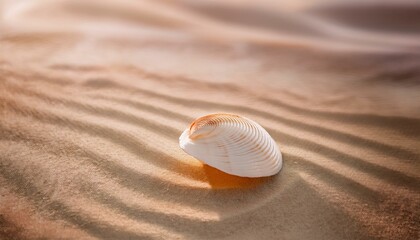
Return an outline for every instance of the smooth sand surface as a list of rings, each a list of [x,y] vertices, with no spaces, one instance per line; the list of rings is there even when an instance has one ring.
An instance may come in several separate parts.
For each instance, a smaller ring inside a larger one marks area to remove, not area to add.
[[[258,2],[242,1],[119,1],[28,1],[2,0],[0,8],[0,239],[418,239],[420,216],[420,30],[418,25],[420,5],[414,1],[345,2],[319,1]],[[231,176],[205,165],[184,153],[178,146],[178,137],[191,121],[200,116],[217,112],[236,113],[250,118],[263,125],[278,144],[283,154],[284,166],[280,174],[270,178],[252,179]]]

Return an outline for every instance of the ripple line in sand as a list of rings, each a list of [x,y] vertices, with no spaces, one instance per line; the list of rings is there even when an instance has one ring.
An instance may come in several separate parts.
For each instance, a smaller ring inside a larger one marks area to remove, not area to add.
[[[204,108],[211,109],[221,109],[234,112],[240,112],[255,116],[259,116],[268,119],[276,121],[298,130],[303,130],[325,137],[336,140],[336,141],[365,148],[370,148],[378,152],[389,154],[398,154],[401,161],[407,162],[407,161],[411,162],[418,158],[418,154],[412,152],[408,150],[397,147],[376,141],[359,137],[354,135],[307,123],[301,122],[291,119],[248,107],[211,102],[197,99],[189,99],[167,95],[153,91],[136,87],[135,88],[126,86],[109,80],[105,80],[108,82],[107,87],[144,95],[150,97],[161,99],[169,102],[200,109]]]
[[[340,152],[331,148],[328,148],[322,145],[311,142],[307,140],[299,139],[286,134],[280,134],[280,137],[275,137],[279,135],[279,133],[273,129],[267,128],[272,134],[275,139],[289,139],[288,143],[296,142],[300,142],[304,141],[306,143],[301,145],[300,147],[306,147],[311,146],[315,149],[322,149],[321,154],[337,161],[341,161],[343,163],[352,167],[356,166],[356,168],[362,171],[366,171],[366,169],[369,169],[369,173],[373,173],[374,175],[394,184],[396,183],[398,184],[405,185],[413,189],[417,188],[418,179],[411,177],[399,172],[374,164],[368,163],[359,158],[353,157],[349,155]],[[75,102],[69,102],[74,106],[85,109],[87,108],[87,105],[79,104]],[[63,99],[57,99],[50,97],[48,97],[49,100],[63,102]],[[178,137],[175,129],[172,137]],[[125,120],[125,118],[121,118],[118,120]],[[98,110],[94,110],[95,115]],[[34,95],[42,98],[43,95],[40,96]]]
[[[409,239],[416,234],[415,226],[416,222],[413,218],[414,218],[406,215],[414,215],[413,211],[404,206],[401,207],[405,209],[395,209],[395,205],[391,205],[391,207],[384,208],[380,206],[383,202],[376,201],[367,206],[357,199],[352,195],[350,195],[340,187],[333,184],[327,179],[319,179],[319,177],[314,175],[301,172],[299,175],[310,187],[314,189],[322,195],[326,197],[329,202],[341,209],[353,219],[361,223],[363,227],[367,229],[371,238],[381,236],[381,238],[392,238],[391,236],[398,236]],[[390,222],[392,227],[390,229],[389,227]],[[413,221],[409,221],[411,217]],[[402,219],[401,216],[405,216]],[[372,227],[373,225],[377,227]]]
[[[117,165],[110,159],[101,159],[98,153],[93,153],[92,151],[83,149],[82,152],[77,149],[81,149],[80,146],[75,145],[70,142],[64,141],[64,143],[61,139],[57,139],[57,141],[61,141],[59,145],[65,144],[69,148],[74,149],[78,159],[83,159],[87,158],[92,160],[89,162],[98,167],[105,172],[105,176],[109,176],[110,173],[112,177],[118,178],[117,180],[121,178],[122,182],[118,181],[121,185],[129,188],[135,190],[143,190],[140,192],[150,196],[149,191],[156,192],[156,190],[164,188],[164,192],[169,194],[162,194],[162,192],[159,193],[159,199],[163,197],[168,200],[179,204],[179,202],[185,202],[189,203],[190,200],[200,203],[194,200],[195,198],[186,196],[185,194],[191,191],[189,188],[187,192],[182,190],[184,197],[189,197],[183,200],[181,199],[178,200],[177,197],[181,191],[181,189],[172,192],[171,186],[165,183],[160,184],[159,182],[152,181],[149,187],[145,186],[143,181],[137,180],[135,176],[129,174],[128,176],[126,172],[121,172]],[[212,202],[211,200],[213,196],[216,197],[221,194],[213,193],[210,192],[205,194],[206,195],[207,203]],[[42,144],[42,138],[37,140],[30,138],[25,138],[25,143],[36,141],[37,142],[41,141]],[[134,185],[127,185],[127,180],[134,179]],[[226,206],[230,204],[236,205],[238,203],[235,201],[231,203],[225,202],[222,204]],[[7,133],[7,130],[0,128],[1,132]],[[252,191],[252,195],[258,194],[258,191]],[[199,208],[201,209],[206,206],[200,204]],[[113,174],[118,171],[121,176]],[[89,193],[90,198],[95,193]],[[240,195],[243,196],[245,192],[241,192]],[[136,189],[135,189],[131,186],[136,186]],[[194,193],[195,196],[198,196],[197,193]],[[49,151],[50,147],[45,150]],[[21,133],[17,136],[20,137]],[[148,190],[145,193],[144,190]],[[258,198],[254,200],[260,200]],[[185,210],[185,207],[181,208]],[[190,221],[185,219],[184,221]]]
[[[408,150],[397,147],[372,140],[363,138],[350,134],[310,124],[279,116],[266,112],[248,107],[239,106],[212,102],[195,99],[187,99],[159,93],[145,89],[129,87],[106,79],[99,80],[107,83],[102,85],[104,88],[113,88],[131,92],[139,93],[151,97],[162,99],[169,102],[200,109],[204,107],[211,109],[215,108],[220,109],[237,112],[241,112],[256,116],[264,117],[264,118],[280,122],[292,128],[303,130],[348,144],[352,145],[356,145],[364,148],[368,147],[376,151],[387,154],[397,154],[400,156],[399,160],[406,162],[412,162],[419,157],[419,155]],[[97,79],[87,80],[87,84],[91,81],[100,81]]]
[[[179,84],[177,83],[185,84],[188,86],[194,86],[194,88],[199,88],[212,89],[216,91],[221,91],[233,93],[240,93],[253,96],[265,103],[268,103],[272,105],[289,111],[296,114],[311,117],[315,117],[328,120],[332,119],[339,122],[343,122],[353,124],[358,124],[369,125],[377,127],[379,122],[379,127],[383,127],[391,129],[397,129],[401,131],[401,133],[411,136],[415,136],[420,135],[419,119],[394,116],[383,116],[368,114],[348,113],[330,112],[308,109],[292,105],[278,99],[273,99],[259,96],[255,93],[238,85],[230,83],[216,83],[201,81],[201,80],[188,77],[178,76],[167,76],[147,71],[138,67],[128,66],[123,68],[125,71],[126,69],[133,70],[141,76],[162,82]]]
[[[333,185],[338,186],[346,186],[346,191],[351,192],[354,196],[358,198],[362,201],[365,201],[373,203],[382,197],[382,194],[371,189],[349,178],[331,170],[316,164],[310,161],[301,157],[290,154],[285,154],[286,157],[292,161],[296,162],[305,166],[302,170],[309,173],[317,176],[323,179]]]
[[[348,180],[347,183],[346,182],[344,182],[345,185],[344,186],[347,186],[348,185]],[[360,189],[358,190],[358,189],[356,189],[356,192],[361,190]],[[339,182],[342,182],[342,181],[339,181]],[[335,177],[334,179],[336,179]],[[331,174],[330,174],[331,175]],[[131,177],[130,178],[131,178]],[[347,185],[346,185],[347,184]]]
[[[187,192],[183,188],[174,183],[166,181],[163,182],[162,179],[156,179],[152,176],[144,176],[148,178],[146,182],[142,180],[142,175],[137,172],[105,159],[98,159],[98,156],[94,153],[90,153],[94,155],[89,157],[96,160],[102,164],[98,167],[103,167],[107,172],[120,181],[120,184],[135,191],[143,192],[147,189],[147,194],[153,194],[158,191],[160,197],[165,196],[172,201],[178,202],[181,201],[193,206],[198,206],[201,208],[207,207],[201,203],[196,201],[195,196],[200,193],[209,196],[214,195],[216,196],[224,193],[220,193],[203,189],[190,188]],[[30,116],[39,121],[54,124],[71,129],[78,129],[89,134],[94,134],[91,136],[100,136],[107,130],[103,129],[97,130],[94,125],[87,125],[82,122],[68,119],[56,116],[51,113],[43,113],[39,111],[29,111],[22,106],[17,107],[13,111],[24,116]],[[183,192],[182,199],[178,199],[178,193]],[[250,194],[250,192],[242,192],[242,194]],[[141,182],[148,185],[138,185]],[[83,152],[89,154],[88,149]],[[256,191],[253,191],[253,195],[255,195]],[[108,135],[105,139],[109,139]],[[122,146],[125,147],[124,143]],[[188,197],[187,195],[192,195]]]
[[[355,168],[361,171],[368,172],[391,183],[405,185],[415,190],[419,181],[419,180],[411,177],[407,175],[391,169],[367,162],[359,158],[340,152],[336,150],[317,143],[291,136],[285,133],[281,133],[269,127],[265,126],[266,128],[277,141],[284,141],[292,145],[296,145],[299,147],[313,149],[321,149],[320,154],[334,160]],[[114,110],[105,110],[105,114],[102,113],[98,107],[90,107],[88,105],[62,99],[59,99],[48,96],[48,100],[68,104],[69,102],[71,106],[81,109],[94,114],[101,114],[107,117],[112,117],[122,121],[127,121],[134,124],[144,121],[125,113]],[[169,127],[169,126],[165,128],[171,129],[170,134],[171,138],[176,139],[180,133],[175,129]],[[45,95],[40,95],[27,90],[24,90],[29,94],[33,95],[36,97],[45,97]],[[186,119],[188,116],[176,113],[177,116]],[[173,116],[175,113],[165,109],[165,113],[168,113]],[[159,108],[157,112],[158,114],[162,114],[163,108]],[[148,122],[146,125],[150,127],[153,123]],[[150,104],[146,110],[153,108]],[[154,126],[153,129],[159,129],[159,126]],[[144,107],[148,104],[142,103]],[[111,111],[113,114],[108,114]]]
[[[141,180],[143,174],[137,172],[132,174],[118,165],[118,159],[104,158],[99,152],[93,151],[65,139],[59,138],[57,135],[57,139],[51,138],[45,141],[45,136],[30,136],[27,132],[24,136],[21,133],[17,134],[11,130],[0,125],[0,133],[5,134],[0,137],[0,140],[15,142],[16,145],[19,143],[15,141],[22,141],[20,144],[39,146],[48,146],[48,148],[44,148],[41,150],[59,157],[64,154],[65,158],[69,156],[67,152],[66,154],[59,150],[59,146],[66,146],[67,149],[72,149],[74,150],[71,156],[79,160],[84,167],[86,163],[97,168],[104,176],[111,176],[117,180],[120,189],[124,187],[128,186],[126,182],[132,179],[134,180],[132,182],[138,185],[137,189],[142,189],[141,193],[151,197],[151,201],[157,201],[162,202],[162,200],[154,199],[154,195],[148,192],[156,192],[156,188],[161,189],[171,187],[162,180],[158,181],[152,180],[153,176],[146,176],[146,182]],[[101,191],[98,186],[90,184],[87,182],[81,185],[86,193],[87,197],[93,197],[96,193],[96,191]],[[169,190],[169,194],[174,194],[165,198],[169,200],[167,203],[172,202],[180,209],[189,209],[189,205],[183,205],[182,202],[173,201],[172,199],[176,197],[174,192]],[[198,214],[203,216],[199,219],[191,219],[191,221],[209,221],[209,219],[205,220],[204,216],[214,215],[214,212],[203,212]],[[190,218],[182,213],[175,214],[174,212],[169,214],[165,213],[160,213],[168,217],[174,217],[180,214],[185,215],[179,217]],[[134,179],[133,178],[133,174],[140,175]],[[107,194],[111,197],[117,198],[111,194]],[[151,183],[147,185],[147,183],[151,178]],[[200,209],[193,209],[193,211],[200,211]],[[190,189],[187,185],[184,189]],[[158,196],[167,196],[165,194]],[[128,189],[134,189],[129,187]]]
[[[185,176],[191,176],[191,166],[180,161],[168,154],[150,149],[139,149],[139,146],[143,146],[146,145],[144,141],[137,138],[136,139],[114,129],[105,127],[93,126],[85,127],[87,132],[89,128],[97,129],[95,134],[103,137],[114,136],[111,140],[118,145],[122,146],[130,152],[138,156],[141,156],[151,164],[171,171],[175,171],[179,174]],[[62,106],[69,107],[89,113],[95,116],[97,115],[108,118],[114,119],[131,124],[136,127],[148,129],[149,128],[163,135],[169,135],[170,138],[177,139],[181,132],[171,127],[159,124],[156,124],[147,120],[116,110],[97,107],[68,100],[56,98],[24,89],[20,89],[16,92],[19,94],[24,94],[28,96],[34,97],[42,101],[53,103],[60,103]],[[73,126],[78,121],[73,121],[69,119],[66,123]],[[52,117],[55,114],[51,114]]]
[[[388,128],[393,130],[397,129],[402,133],[408,136],[416,136],[420,134],[420,128],[418,127],[420,119],[395,116],[383,116],[368,114],[351,113],[329,112],[325,111],[308,109],[292,105],[278,99],[273,99],[265,97],[259,97],[256,93],[237,85],[230,83],[217,83],[202,81],[201,80],[183,76],[168,76],[149,71],[142,69],[137,66],[120,66],[121,71],[127,71],[132,72],[137,75],[144,78],[148,78],[159,82],[176,86],[194,86],[194,88],[209,89],[217,91],[222,91],[232,93],[239,93],[254,96],[263,102],[299,115],[337,121],[341,123],[360,124],[371,126]],[[54,69],[62,69],[75,71],[84,70],[95,70],[104,69],[99,66],[76,66],[65,64],[61,64],[56,67],[55,65],[50,67]],[[95,80],[89,80],[86,85],[93,84]],[[98,84],[102,86],[106,85]]]
[[[267,126],[264,126],[270,133],[277,142],[281,142],[288,143],[285,145],[297,146],[297,147],[311,151],[316,151],[316,153],[338,162],[342,163],[350,167],[355,168],[360,171],[372,174],[377,177],[390,183],[409,187],[415,190],[420,183],[419,179],[395,170],[372,163],[366,161],[362,159],[325,146],[321,144],[293,136],[286,133],[280,132]],[[133,106],[138,107],[135,102],[129,100],[125,101],[115,97],[102,97],[102,98]],[[179,120],[183,120],[189,117],[178,112],[177,115],[181,115]],[[173,113],[169,110],[160,108],[159,114],[163,114],[163,111]],[[145,106],[152,107],[152,105],[148,105],[142,102],[141,106]]]
[[[17,171],[12,169],[4,164],[6,160],[3,156],[0,162],[0,173],[16,190],[17,194],[22,195],[30,201],[34,202],[36,207],[42,210],[41,206],[51,214],[72,224],[91,235],[97,237],[104,239],[111,238],[137,239],[143,237],[150,240],[149,236],[132,232],[117,228],[110,224],[100,221],[95,220],[88,216],[72,210],[69,206],[59,201],[51,200],[49,196],[44,193]],[[48,201],[48,205],[44,203]]]
[[[91,211],[92,206],[99,210],[103,209],[109,209],[109,214],[106,215],[117,213],[126,216],[130,219],[136,220],[141,224],[152,224],[155,226],[162,226],[166,229],[171,229],[171,232],[179,232],[179,229],[173,225],[173,219],[177,222],[176,226],[182,223],[185,224],[192,224],[198,227],[205,222],[217,223],[217,219],[210,220],[196,217],[192,219],[184,216],[179,216],[175,214],[168,214],[164,209],[169,206],[162,207],[156,211],[151,211],[147,206],[143,206],[144,202],[136,204],[141,207],[134,207],[125,203],[124,204],[117,194],[107,193],[101,189],[102,185],[98,186],[93,183],[86,181],[82,178],[78,184],[76,189],[72,195],[79,199],[83,199],[84,204],[77,204],[77,200],[70,197],[70,206],[77,206],[80,210],[72,210],[75,212],[91,212],[87,215],[92,215],[92,218],[97,218],[96,213]],[[43,156],[50,161],[49,154],[45,154],[44,150],[39,151],[35,149],[33,150],[38,152],[36,156]],[[185,211],[185,207],[178,206],[180,207],[179,211],[182,215],[181,209]],[[56,201],[66,205],[65,201],[55,200]],[[38,166],[30,166],[32,168],[37,170]],[[41,164],[40,169],[46,167]],[[50,181],[53,182],[55,180],[46,178]],[[49,194],[40,194],[44,197]],[[53,155],[54,162],[56,160],[55,155]],[[6,169],[12,169],[9,165]],[[48,191],[41,190],[40,192],[46,192]],[[19,157],[14,157],[14,159],[19,159]],[[37,189],[41,189],[43,187],[37,187]],[[209,211],[207,215],[212,214]],[[33,162],[37,165],[40,163]],[[203,212],[203,217],[206,216]],[[25,148],[32,148],[32,146]],[[20,155],[18,153],[13,155]],[[45,179],[43,182],[45,185]],[[44,206],[38,206],[41,208]],[[26,146],[27,142],[24,143]]]

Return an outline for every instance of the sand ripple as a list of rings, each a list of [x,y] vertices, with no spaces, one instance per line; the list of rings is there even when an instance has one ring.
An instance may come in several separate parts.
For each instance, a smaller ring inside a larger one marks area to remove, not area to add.
[[[240,4],[217,1],[197,3],[186,1],[85,1],[1,2],[0,65],[0,237],[7,239],[56,239],[62,237],[73,239],[301,239],[415,239],[418,232],[420,191],[419,147],[420,121],[419,108],[419,30],[413,21],[393,15],[416,17],[419,7],[416,3],[347,4],[267,5],[254,3]],[[259,179],[234,177],[202,164],[186,154],[178,147],[178,138],[184,128],[196,117],[213,112],[230,112],[250,117],[263,125],[279,145],[284,155],[284,168],[278,176]]]

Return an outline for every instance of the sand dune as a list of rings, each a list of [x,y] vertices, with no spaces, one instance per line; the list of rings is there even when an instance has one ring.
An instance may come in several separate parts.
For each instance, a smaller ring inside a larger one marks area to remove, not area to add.
[[[419,159],[420,109],[419,80],[420,75],[418,31],[415,24],[417,5],[413,3],[310,3],[243,2],[205,1],[200,3],[187,1],[1,1],[0,9],[0,239],[340,239],[417,239],[419,231],[420,173]],[[228,112],[244,115],[262,124],[279,145],[283,153],[284,169],[274,177],[255,179],[235,177],[205,165],[183,152],[178,146],[178,136],[195,117],[214,112]]]
[[[335,21],[339,23],[351,26],[357,28],[363,28],[373,31],[392,32],[396,32],[400,34],[419,34],[420,29],[416,22],[419,21],[420,9],[420,4],[413,2],[402,2],[398,3],[392,2],[374,3],[368,3],[357,2],[355,3],[333,4],[325,4],[320,6],[316,6],[307,10],[309,11]]]

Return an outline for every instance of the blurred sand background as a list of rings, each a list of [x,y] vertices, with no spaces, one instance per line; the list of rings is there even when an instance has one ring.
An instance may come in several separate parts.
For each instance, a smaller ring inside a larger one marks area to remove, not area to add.
[[[419,239],[420,206],[420,3],[416,1],[269,1],[173,1],[95,0],[41,1],[1,0],[0,5],[0,239]],[[249,179],[230,176],[200,163],[178,148],[178,137],[194,118],[213,112],[228,112],[247,116],[263,125],[279,145],[283,153],[284,167],[278,176],[262,179]]]

